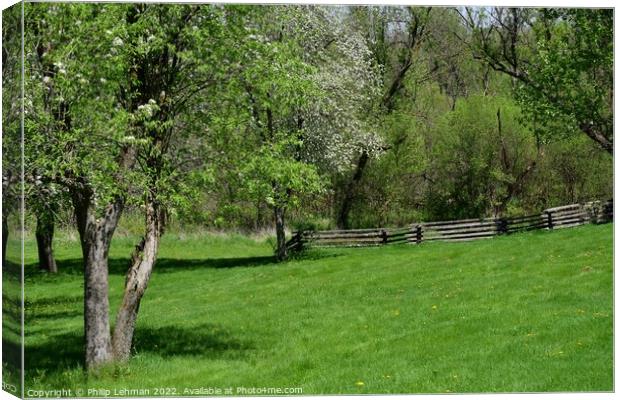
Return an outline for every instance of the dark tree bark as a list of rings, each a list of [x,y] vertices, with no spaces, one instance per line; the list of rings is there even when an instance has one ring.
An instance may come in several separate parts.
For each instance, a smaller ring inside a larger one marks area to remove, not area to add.
[[[349,216],[356,193],[359,182],[362,178],[364,170],[366,166],[369,156],[365,150],[360,156],[353,176],[349,183],[346,187],[339,211],[337,217],[337,226],[341,229],[349,229]]]
[[[11,195],[11,186],[13,178],[12,172],[7,165],[2,166],[4,169],[2,179],[2,231],[3,250],[2,255],[2,266],[4,267],[6,263],[6,258],[9,233],[8,216],[10,208],[11,202],[14,199]]]
[[[118,195],[103,207],[103,213],[98,212],[101,208],[96,207],[93,190],[82,177],[72,177],[71,181],[70,190],[82,251],[84,266],[84,330],[85,352],[85,367],[90,370],[98,367],[113,360],[109,319],[108,268],[108,254],[112,238],[121,216],[125,202],[125,197]],[[124,147],[121,152],[118,161],[121,170],[130,170],[135,161],[135,149],[131,147]]]
[[[53,243],[54,227],[54,217],[48,212],[42,212],[37,215],[37,222],[35,234],[37,244],[39,261],[39,269],[53,273],[57,273],[57,267],[53,252],[52,243]]]
[[[7,209],[3,210],[2,221],[2,244],[3,248],[2,259],[2,266],[4,266],[6,261],[6,256],[8,240],[9,233],[8,230],[8,223],[6,213]]]
[[[112,340],[113,352],[115,360],[124,362],[129,359],[140,303],[148,285],[152,271],[155,265],[161,236],[163,232],[164,219],[159,204],[152,198],[147,201],[146,212],[145,234],[133,252],[126,278],[123,300],[117,314],[116,324]]]
[[[84,265],[84,325],[85,347],[85,365],[87,369],[92,369],[111,361],[113,357],[112,351],[109,318],[108,275],[108,254],[112,236],[120,218],[124,202],[119,198],[106,206],[104,215],[98,218],[93,202],[93,193],[85,186],[80,189],[73,189],[72,196],[83,255]]]
[[[283,207],[275,206],[274,211],[276,230],[277,247],[276,256],[278,261],[282,261],[286,259],[288,255],[287,253],[285,233],[285,211]]]
[[[404,80],[414,61],[414,54],[420,46],[424,37],[426,30],[431,8],[429,7],[419,11],[413,7],[408,7],[411,20],[409,21],[407,45],[403,59],[398,67],[398,71],[392,80],[382,100],[382,105],[386,110],[388,114],[394,110],[396,96],[402,89]]]
[[[597,129],[593,124],[589,123],[583,123],[579,125],[580,130],[584,132],[587,136],[600,146],[603,149],[613,156],[613,141],[609,138],[613,138],[613,134],[604,134],[602,129]]]

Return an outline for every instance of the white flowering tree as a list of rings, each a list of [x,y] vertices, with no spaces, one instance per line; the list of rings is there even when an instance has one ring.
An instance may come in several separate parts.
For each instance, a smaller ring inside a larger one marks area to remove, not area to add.
[[[380,71],[378,95],[375,96],[375,107],[367,109],[366,113],[375,117],[378,125],[397,108],[399,98],[403,94],[407,79],[413,72],[422,60],[419,56],[423,44],[427,37],[431,12],[431,8],[407,7],[352,7],[350,11],[350,21],[357,26],[369,49],[372,57]],[[349,218],[353,203],[357,195],[358,187],[363,176],[369,160],[373,157],[377,157],[388,146],[374,146],[370,148],[361,148],[357,155],[353,172],[345,183],[336,215],[336,222],[339,228],[348,228],[350,223]]]
[[[285,234],[285,215],[287,210],[301,204],[302,199],[327,190],[331,175],[349,170],[353,160],[362,148],[378,147],[378,141],[365,114],[377,84],[370,54],[362,37],[345,24],[335,8],[308,6],[289,6],[285,7],[255,8],[247,15],[246,34],[239,38],[240,68],[232,84],[237,92],[231,90],[219,113],[229,117],[220,120],[220,129],[229,137],[233,133],[246,137],[246,156],[240,158],[239,172],[251,198],[267,204],[273,209],[277,243],[276,257],[281,260],[287,257]],[[231,130],[228,126],[243,126],[247,129]]]

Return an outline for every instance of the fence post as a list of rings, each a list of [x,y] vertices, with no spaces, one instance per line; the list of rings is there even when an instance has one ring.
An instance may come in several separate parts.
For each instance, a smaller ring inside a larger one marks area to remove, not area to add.
[[[302,232],[301,230],[296,233],[296,249],[297,251],[301,251],[303,248],[303,243],[302,239],[303,235],[303,230]]]
[[[497,234],[499,235],[506,234],[508,230],[508,223],[507,219],[502,217],[503,218],[500,218],[496,219],[496,226]]]
[[[609,200],[602,206],[602,213],[603,215],[602,222],[609,222],[613,221],[613,198]]]
[[[548,211],[544,211],[545,214],[546,212],[547,217],[547,221],[548,229],[553,229],[553,221],[552,212]]]
[[[420,244],[422,241],[422,227],[419,223],[417,226],[416,224],[416,244]]]

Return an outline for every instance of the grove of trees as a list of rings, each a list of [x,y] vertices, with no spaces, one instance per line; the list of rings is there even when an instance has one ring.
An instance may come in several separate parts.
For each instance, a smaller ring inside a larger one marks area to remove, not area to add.
[[[612,197],[613,182],[613,9],[434,8],[397,6],[270,6],[228,5],[24,3],[24,188],[27,218],[37,239],[41,269],[56,272],[52,240],[56,228],[77,229],[84,262],[85,365],[90,369],[112,361],[129,359],[140,304],[156,264],[161,238],[168,229],[274,230],[276,259],[285,261],[288,231],[307,228],[402,226],[418,221],[531,213],[548,206]],[[17,6],[3,12],[3,245],[11,231],[10,219],[19,213],[4,204],[20,190],[19,80],[15,79],[21,53],[14,44],[21,10]],[[108,252],[118,225],[126,216],[140,216],[142,233],[130,258],[122,301],[112,331],[108,293]]]

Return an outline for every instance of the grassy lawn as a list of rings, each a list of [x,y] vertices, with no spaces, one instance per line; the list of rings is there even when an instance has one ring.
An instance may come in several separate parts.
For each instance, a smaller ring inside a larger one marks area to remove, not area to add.
[[[613,389],[612,366],[612,294],[613,224],[544,232],[537,232],[468,243],[429,243],[418,246],[398,245],[380,248],[313,250],[301,258],[282,264],[273,263],[269,244],[238,236],[164,237],[160,257],[140,310],[134,357],[127,366],[113,368],[87,380],[82,373],[82,282],[78,242],[60,238],[56,245],[60,274],[54,277],[39,273],[34,265],[28,267],[26,283],[26,389],[95,388],[176,388],[176,395],[183,395],[184,388],[215,387],[302,387],[304,394],[337,393],[441,393],[450,392],[609,391]],[[113,318],[121,297],[127,256],[136,238],[117,238],[111,251],[110,295]],[[25,247],[32,263],[37,255],[33,242]]]

